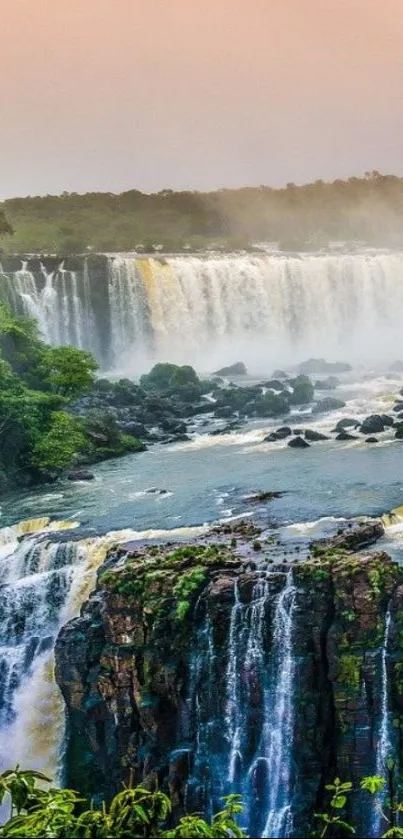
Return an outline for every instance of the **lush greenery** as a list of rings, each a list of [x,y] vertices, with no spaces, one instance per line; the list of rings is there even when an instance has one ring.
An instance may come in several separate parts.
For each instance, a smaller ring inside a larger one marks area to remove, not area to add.
[[[190,837],[246,837],[237,820],[243,809],[239,795],[230,795],[224,798],[224,807],[207,822],[200,814],[186,815],[179,819],[174,819],[172,803],[167,795],[158,790],[129,786],[115,796],[108,807],[103,801],[98,807],[74,790],[49,787],[50,780],[42,773],[31,770],[22,771],[18,768],[0,774],[0,803],[10,808],[9,818],[0,828],[0,837],[43,839],[117,839],[121,837],[147,839],[162,837],[166,839],[178,839]],[[320,838],[345,835],[356,835],[356,831],[345,814],[355,790],[351,781],[343,782],[338,778],[325,786],[328,797],[328,806],[325,811],[314,814],[315,827],[311,835]],[[398,824],[403,805],[396,800],[386,777],[370,776],[362,779],[358,787],[360,793],[368,793],[368,807],[378,810],[383,839],[403,838],[403,829]],[[394,767],[390,764],[385,770],[390,774]]]
[[[126,788],[114,798],[108,807],[104,804],[99,808],[90,805],[75,791],[67,789],[44,788],[44,783],[49,783],[47,777],[35,771],[20,771],[17,766],[16,770],[5,772],[0,776],[0,802],[8,800],[10,804],[10,818],[0,829],[0,837],[31,837],[40,839],[49,837],[53,839],[73,837],[77,839],[113,839],[117,837],[139,838],[160,837],[171,839],[182,837],[241,837],[245,835],[236,822],[236,817],[242,810],[238,796],[230,795],[224,801],[224,808],[214,816],[211,822],[207,822],[198,815],[185,816],[173,825],[171,800],[160,791],[151,791],[142,787]],[[43,785],[39,788],[38,781]]]
[[[15,484],[24,485],[46,478],[56,477],[61,471],[76,464],[90,462],[145,448],[137,439],[120,434],[112,416],[90,416],[85,421],[69,414],[69,403],[93,385],[97,364],[89,353],[70,346],[51,348],[40,339],[34,321],[11,313],[4,303],[0,303],[0,490],[8,489]]]
[[[11,227],[3,210],[0,210],[0,235],[9,234],[13,232]]]
[[[14,230],[14,237],[3,244],[10,252],[79,253],[89,250],[100,251],[143,250],[151,253],[158,245],[165,251],[211,247],[237,248],[263,241],[276,241],[285,249],[314,248],[328,245],[329,241],[359,241],[376,246],[403,245],[403,179],[374,171],[360,178],[354,177],[327,183],[320,180],[299,187],[291,183],[281,190],[265,186],[232,190],[224,189],[209,193],[164,191],[150,195],[132,189],[121,194],[101,193],[64,193],[60,196],[15,198],[5,201],[0,209],[5,211]]]

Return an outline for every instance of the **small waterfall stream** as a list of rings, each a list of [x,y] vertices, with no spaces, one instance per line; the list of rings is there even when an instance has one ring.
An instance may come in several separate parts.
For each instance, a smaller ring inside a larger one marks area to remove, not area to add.
[[[388,651],[391,623],[391,615],[388,609],[385,618],[385,627],[384,638],[381,653],[381,666],[380,671],[381,687],[379,709],[379,721],[378,725],[375,772],[377,776],[386,778],[388,771],[388,760],[396,756],[396,749],[392,734],[392,725],[390,705],[388,671],[387,663],[388,659]],[[384,789],[374,797],[373,817],[371,827],[371,837],[378,837],[387,829],[388,824],[382,815],[382,809],[388,796],[387,785]]]
[[[270,574],[256,579],[249,602],[243,600],[236,581],[228,631],[224,702],[220,707],[219,699],[217,658],[221,651],[214,649],[213,628],[208,617],[199,634],[191,668],[189,704],[193,710],[196,739],[192,775],[188,783],[188,800],[190,808],[201,798],[192,798],[192,792],[204,790],[204,800],[210,813],[218,805],[220,796],[233,792],[242,793],[245,808],[244,825],[248,835],[266,837],[287,837],[292,835],[291,805],[292,799],[292,760],[295,692],[295,670],[293,652],[295,590],[291,570],[287,575],[283,589],[277,594],[271,586]]]

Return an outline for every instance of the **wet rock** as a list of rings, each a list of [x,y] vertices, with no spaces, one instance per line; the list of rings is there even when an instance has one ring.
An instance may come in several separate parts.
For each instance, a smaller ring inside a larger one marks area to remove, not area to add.
[[[344,430],[342,430],[342,431],[338,433],[335,439],[339,441],[348,441],[358,439],[356,435],[353,435],[348,432]]]
[[[305,439],[311,442],[327,440],[329,439],[327,436],[313,429],[306,429],[305,432]]]
[[[401,401],[394,405],[392,409],[394,412],[398,412],[403,411],[403,402]]]
[[[361,425],[360,429],[360,433],[365,434],[375,434],[384,431],[385,425],[384,419],[379,415],[370,415],[365,419]]]
[[[90,481],[95,479],[95,475],[88,470],[82,469],[78,469],[74,470],[70,470],[67,474],[67,479],[70,481]]]
[[[397,439],[403,439],[403,422],[402,422],[398,424],[396,428],[395,437]]]
[[[279,439],[284,439],[291,435],[292,431],[290,427],[286,426],[283,426],[275,430],[276,438]]]
[[[326,378],[321,380],[316,380],[314,384],[315,388],[325,390],[331,390],[336,389],[339,384],[340,386],[340,380],[335,376],[330,376]]]
[[[356,428],[359,427],[360,423],[357,419],[351,418],[341,418],[337,423],[334,430],[338,432],[350,427]]]
[[[234,375],[247,375],[247,368],[243,362],[237,362],[232,365],[222,368],[214,372],[212,376],[226,377]]]
[[[315,403],[312,409],[313,414],[328,412],[341,409],[345,407],[346,403],[339,399],[332,397],[327,397]]]
[[[214,412],[214,416],[217,418],[228,418],[232,416],[234,412],[232,408],[233,407],[226,405],[228,406],[221,406],[217,408]]]
[[[380,441],[377,438],[372,436],[373,437],[370,437],[366,438],[365,442],[373,444],[373,443],[377,443]]]
[[[307,448],[309,447],[309,443],[308,443],[300,436],[296,436],[291,439],[287,444],[289,447],[301,449]]]
[[[279,439],[276,434],[275,432],[271,432],[271,433],[267,435],[263,438],[263,442],[267,442],[272,443],[270,442],[275,442]]]
[[[342,362],[328,362],[323,359],[312,358],[300,364],[298,368],[300,372],[308,375],[335,374],[347,372],[353,370],[350,364]]]
[[[393,427],[394,423],[394,418],[390,416],[385,414],[382,414],[380,415],[386,427]]]

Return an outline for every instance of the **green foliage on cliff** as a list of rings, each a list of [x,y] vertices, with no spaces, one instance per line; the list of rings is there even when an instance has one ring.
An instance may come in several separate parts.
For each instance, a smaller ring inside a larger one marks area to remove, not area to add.
[[[51,783],[42,773],[31,771],[20,771],[18,767],[14,770],[5,772],[0,776],[0,802],[10,803],[10,818],[0,829],[0,837],[21,837],[64,839],[118,839],[122,837],[144,839],[163,837],[170,839],[182,837],[245,837],[244,833],[238,825],[236,818],[242,811],[239,796],[231,795],[224,799],[224,808],[208,822],[197,815],[186,816],[173,823],[171,801],[164,793],[140,787],[126,788],[113,799],[109,806],[103,805],[98,809],[88,802],[77,792],[67,789],[44,788],[44,783]],[[41,788],[36,785],[39,780]]]
[[[90,354],[70,346],[51,348],[40,339],[35,322],[25,317],[13,315],[4,303],[0,303],[0,492],[16,485],[25,485],[49,477],[55,477],[63,470],[80,461],[90,462],[144,449],[144,445],[134,438],[121,435],[113,419],[109,423],[109,431],[105,435],[105,421],[102,425],[101,439],[97,440],[92,431],[91,420],[86,421],[73,417],[68,411],[70,401],[88,389],[93,383],[97,364]]]
[[[12,234],[13,231],[11,226],[3,210],[0,210],[0,236],[3,236],[5,234]]]
[[[238,189],[224,189],[208,193],[166,190],[149,195],[134,189],[120,194],[102,193],[64,193],[59,196],[29,197],[6,200],[0,207],[0,212],[5,211],[14,230],[14,238],[3,245],[13,252],[82,253],[90,249],[96,251],[129,251],[136,249],[151,252],[159,245],[166,253],[189,248],[222,247],[228,249],[247,247],[254,242],[277,241],[284,250],[310,249],[326,246],[329,241],[358,241],[375,246],[401,246],[403,242],[403,179],[374,171],[359,178],[339,179],[327,183],[320,180],[300,186],[290,183],[283,189],[275,189],[266,186]]]

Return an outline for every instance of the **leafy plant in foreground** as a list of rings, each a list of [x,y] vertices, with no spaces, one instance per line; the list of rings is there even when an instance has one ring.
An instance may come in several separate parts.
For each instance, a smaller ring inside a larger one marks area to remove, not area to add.
[[[213,817],[210,824],[198,815],[191,815],[181,818],[176,826],[171,826],[172,805],[169,797],[159,791],[151,791],[142,787],[126,788],[114,798],[108,808],[104,803],[100,808],[88,807],[88,802],[73,790],[37,787],[38,780],[42,785],[50,783],[49,779],[41,773],[30,770],[22,771],[18,768],[0,774],[0,805],[8,798],[10,802],[10,818],[0,829],[0,839],[7,837],[41,839],[46,836],[55,839],[120,839],[162,837],[173,839],[183,837],[246,837],[236,821],[236,816],[243,811],[239,796],[231,795],[224,799],[225,807]]]

